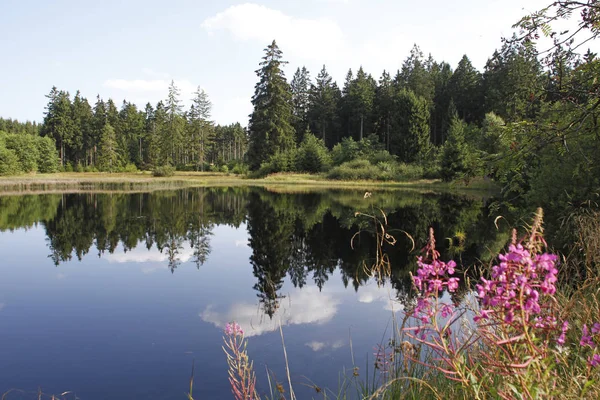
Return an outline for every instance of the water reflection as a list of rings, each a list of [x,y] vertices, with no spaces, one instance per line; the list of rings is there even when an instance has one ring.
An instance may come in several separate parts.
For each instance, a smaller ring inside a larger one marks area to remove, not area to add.
[[[411,284],[407,273],[414,265],[414,253],[409,252],[413,243],[403,232],[409,232],[416,243],[425,243],[427,227],[433,226],[445,253],[459,253],[466,264],[491,257],[506,241],[506,234],[491,228],[492,222],[481,199],[450,195],[420,194],[408,192],[380,192],[366,199],[357,191],[327,191],[297,194],[276,193],[256,188],[201,188],[187,190],[141,193],[74,194],[0,197],[0,230],[9,230],[41,224],[45,230],[50,259],[57,266],[75,257],[79,260],[91,251],[113,263],[163,263],[172,273],[184,263],[191,262],[199,269],[210,257],[214,226],[225,225],[237,228],[246,224],[251,250],[250,262],[256,281],[254,286],[262,311],[272,319],[287,296],[282,292],[284,279],[288,276],[294,288],[303,288],[310,279],[320,291],[338,267],[345,287],[351,285],[356,291],[371,278],[365,269],[376,257],[376,233],[369,219],[356,215],[357,210],[363,213],[384,211],[391,232],[398,240],[398,245],[386,247],[393,269],[389,282],[396,290],[399,297],[405,297]],[[374,301],[365,292],[361,297],[365,302]],[[220,326],[222,321],[210,316],[211,321]],[[247,245],[242,241],[234,246]]]
[[[223,325],[235,319],[252,339],[248,348],[260,375],[265,364],[276,371],[283,371],[279,334],[268,335],[282,323],[299,392],[308,378],[325,387],[336,388],[339,370],[351,362],[348,333],[351,327],[354,348],[367,352],[379,341],[393,311],[402,311],[402,305],[410,301],[410,272],[414,267],[416,251],[410,252],[413,243],[402,231],[410,232],[418,246],[425,243],[428,226],[434,226],[444,258],[459,250],[465,265],[487,257],[506,242],[505,234],[495,229],[484,200],[472,197],[392,191],[375,192],[368,200],[361,191],[323,191],[303,193],[282,193],[256,188],[201,188],[147,193],[52,194],[37,196],[0,196],[0,246],[3,257],[0,270],[0,392],[11,387],[35,389],[39,384],[49,391],[77,390],[78,396],[90,399],[181,398],[194,356],[199,376],[216,383],[197,387],[200,398],[222,398],[229,393],[220,336]],[[376,258],[376,235],[371,221],[354,213],[373,213],[380,209],[387,213],[389,230],[398,240],[397,245],[385,247],[392,265],[392,275],[378,285],[363,268]],[[102,375],[102,388],[94,383]],[[356,355],[359,366],[367,362]],[[302,398],[312,398],[308,390]]]

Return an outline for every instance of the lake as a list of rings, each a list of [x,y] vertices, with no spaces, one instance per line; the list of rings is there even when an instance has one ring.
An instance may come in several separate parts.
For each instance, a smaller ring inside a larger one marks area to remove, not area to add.
[[[37,390],[55,394],[73,390],[80,399],[185,399],[194,362],[194,397],[198,399],[231,399],[222,344],[223,329],[228,322],[237,321],[245,331],[257,375],[259,393],[268,393],[267,369],[288,388],[279,325],[283,332],[292,381],[298,399],[321,398],[312,385],[336,391],[343,375],[351,377],[354,365],[362,376],[372,372],[373,349],[388,333],[394,313],[401,318],[403,307],[411,301],[410,271],[416,268],[415,258],[426,241],[428,228],[433,226],[443,257],[454,257],[465,265],[488,259],[506,243],[508,233],[496,229],[485,197],[403,191],[377,191],[366,197],[364,191],[320,190],[295,193],[259,188],[238,187],[230,188],[201,188],[145,193],[85,193],[0,196],[0,394],[14,388],[24,391],[8,394],[7,399],[37,399]],[[392,266],[392,276],[379,282],[364,270],[376,260],[378,238],[371,214],[382,218],[387,215],[386,229],[398,242],[383,246]]]

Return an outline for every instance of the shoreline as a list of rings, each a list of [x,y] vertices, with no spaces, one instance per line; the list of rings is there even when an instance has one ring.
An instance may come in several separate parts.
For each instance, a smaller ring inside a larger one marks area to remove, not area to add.
[[[337,189],[392,190],[397,189],[430,191],[437,192],[453,191],[488,194],[497,192],[498,188],[492,181],[475,180],[468,186],[462,183],[448,183],[433,179],[385,182],[379,181],[350,181],[328,180],[317,175],[305,174],[275,174],[259,179],[246,178],[231,174],[208,172],[177,172],[171,177],[155,177],[149,172],[125,173],[102,173],[68,172],[69,173],[35,174],[0,177],[0,195],[39,194],[65,192],[132,192],[181,189],[195,187],[236,186],[255,186],[289,191],[313,189]]]

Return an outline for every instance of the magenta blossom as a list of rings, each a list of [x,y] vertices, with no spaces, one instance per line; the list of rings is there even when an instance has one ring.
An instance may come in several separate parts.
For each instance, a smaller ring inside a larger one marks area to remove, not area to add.
[[[599,367],[600,365],[600,354],[594,354],[593,356],[588,359],[588,364],[593,367]]]
[[[582,336],[580,342],[580,346],[589,346],[593,348],[595,347],[595,343],[594,342],[589,334],[588,328],[586,324],[584,324],[582,330]]]
[[[240,326],[240,325],[235,322],[233,322],[227,324],[224,331],[226,335],[231,336],[242,336],[245,334]]]

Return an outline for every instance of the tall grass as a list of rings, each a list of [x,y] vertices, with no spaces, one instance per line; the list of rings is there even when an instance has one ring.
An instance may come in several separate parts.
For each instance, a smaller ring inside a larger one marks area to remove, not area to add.
[[[559,258],[547,251],[543,233],[543,213],[539,208],[526,235],[518,239],[515,229],[509,248],[499,255],[497,264],[489,269],[483,269],[481,278],[474,283],[464,274],[461,278],[455,261],[441,261],[432,229],[427,243],[418,259],[419,268],[413,277],[417,297],[412,308],[407,309],[401,322],[393,319],[391,332],[374,348],[373,359],[363,370],[357,365],[350,371],[342,371],[338,390],[318,388],[319,397],[337,399],[555,399],[600,398],[600,273],[588,266],[586,280],[575,287],[563,286],[557,281]],[[380,281],[392,272],[383,249],[383,243],[394,244],[396,239],[387,233],[387,219],[382,211],[380,217],[375,213],[366,216],[372,219],[379,239],[377,246],[378,257],[373,265],[364,268],[373,277]],[[465,279],[468,288],[476,288],[459,299],[454,295],[461,279]],[[580,233],[595,234],[596,222],[586,221]],[[270,398],[286,399],[285,392],[281,390]],[[597,265],[595,258],[586,260],[589,265]],[[289,395],[294,398],[290,380]],[[230,376],[235,365],[230,362]],[[254,391],[252,399],[261,398]],[[595,239],[588,246],[595,246]]]

